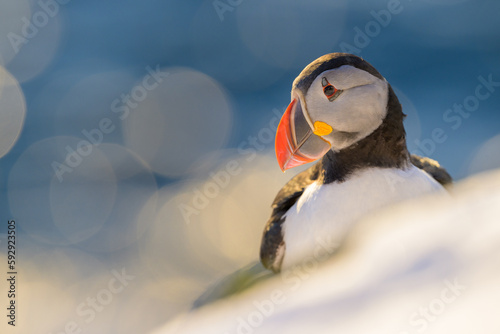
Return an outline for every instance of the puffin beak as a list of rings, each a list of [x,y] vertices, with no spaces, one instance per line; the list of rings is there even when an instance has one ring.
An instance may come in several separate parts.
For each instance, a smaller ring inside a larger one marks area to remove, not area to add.
[[[288,169],[312,162],[322,157],[331,147],[330,143],[314,133],[317,133],[312,129],[307,120],[308,115],[304,112],[299,98],[295,98],[290,103],[281,119],[277,129],[275,144],[276,155],[280,167],[283,172]],[[319,123],[326,124],[321,122],[316,122]]]

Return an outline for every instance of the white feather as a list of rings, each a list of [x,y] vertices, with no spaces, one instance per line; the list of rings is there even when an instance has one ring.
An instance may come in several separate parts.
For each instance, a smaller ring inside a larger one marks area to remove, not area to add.
[[[300,198],[290,209],[287,213],[283,228],[285,251],[282,267],[284,269],[315,255],[320,247],[326,251],[342,241],[352,224],[367,214],[385,206],[407,199],[413,198],[434,190],[445,191],[442,187],[424,171],[413,166],[405,170],[393,168],[368,168],[357,171],[344,182],[325,184],[314,183],[308,187]]]

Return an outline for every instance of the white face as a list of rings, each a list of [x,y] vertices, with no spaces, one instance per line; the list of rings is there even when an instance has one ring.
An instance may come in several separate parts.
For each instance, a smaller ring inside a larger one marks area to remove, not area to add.
[[[314,80],[304,97],[300,96],[302,100],[309,125],[314,129],[313,122],[320,121],[326,123],[334,129],[331,133],[321,137],[332,145],[332,149],[337,151],[349,146],[367,136],[380,126],[387,113],[388,93],[388,84],[386,80],[382,80],[367,72],[348,65],[344,65],[336,69],[325,71]],[[325,95],[323,88],[324,78],[337,89],[342,91],[336,98],[331,101]]]

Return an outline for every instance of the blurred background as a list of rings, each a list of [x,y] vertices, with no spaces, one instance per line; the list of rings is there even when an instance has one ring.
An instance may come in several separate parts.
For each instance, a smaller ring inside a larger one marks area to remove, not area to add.
[[[0,267],[6,273],[7,219],[17,222],[18,312],[17,333],[67,333],[71,327],[86,333],[132,333],[148,331],[189,308],[193,300],[213,281],[257,259],[261,233],[276,193],[297,171],[281,172],[273,156],[274,131],[288,101],[292,81],[309,62],[326,53],[343,51],[360,55],[376,67],[394,88],[405,110],[409,150],[437,159],[457,179],[500,166],[500,20],[500,2],[489,0],[292,1],[278,0],[256,1],[234,0],[188,1],[1,0],[0,7]],[[2,292],[8,289],[2,278]]]

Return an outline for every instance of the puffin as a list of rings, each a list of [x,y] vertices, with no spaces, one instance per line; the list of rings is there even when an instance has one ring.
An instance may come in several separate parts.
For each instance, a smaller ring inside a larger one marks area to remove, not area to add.
[[[446,192],[445,187],[453,182],[448,172],[432,159],[410,154],[406,144],[406,135],[403,123],[405,116],[400,103],[390,84],[371,64],[356,55],[344,53],[331,53],[320,57],[305,67],[292,84],[291,100],[282,117],[276,132],[275,148],[278,164],[282,171],[316,161],[314,165],[293,177],[278,193],[272,204],[272,213],[264,228],[260,250],[260,259],[263,266],[277,273],[319,256],[321,250],[331,251],[340,245],[352,226],[361,218],[387,206],[432,192]]]
[[[311,167],[297,174],[279,191],[272,204],[272,211],[263,231],[260,250],[260,262],[250,264],[219,280],[194,301],[193,309],[239,293],[286,270],[293,271],[297,266],[306,265],[312,260],[316,263],[328,258],[338,250],[355,223],[363,217],[381,208],[431,192],[446,192],[446,187],[451,185],[452,179],[446,170],[435,160],[410,154],[407,148],[402,107],[390,84],[370,63],[355,55],[344,53],[331,53],[318,58],[304,68],[292,85],[291,100],[282,117],[276,132],[275,148],[278,164],[282,171],[316,161]]]

